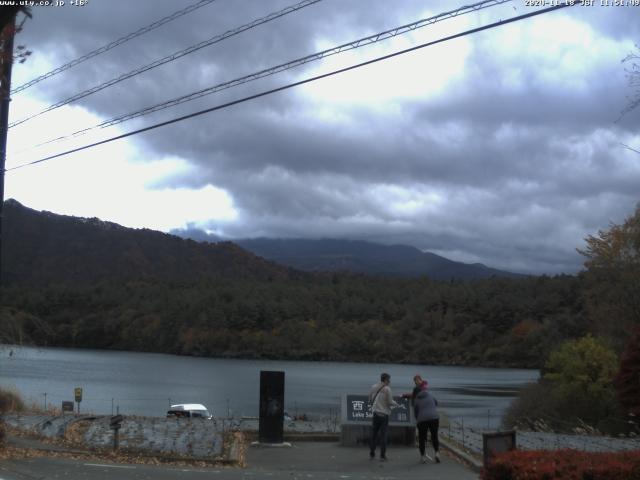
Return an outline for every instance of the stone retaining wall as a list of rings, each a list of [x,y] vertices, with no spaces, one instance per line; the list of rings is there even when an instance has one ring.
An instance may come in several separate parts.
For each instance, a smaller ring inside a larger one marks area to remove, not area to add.
[[[192,457],[209,459],[221,457],[223,453],[223,431],[216,421],[201,419],[188,419],[141,417],[125,417],[118,435],[120,448],[166,454],[187,455]],[[68,438],[72,432],[74,442],[82,442],[87,448],[108,448],[112,446],[114,432],[110,427],[110,416],[77,416],[71,415],[61,416],[27,415],[9,414],[4,416],[5,422],[16,428],[52,438]]]

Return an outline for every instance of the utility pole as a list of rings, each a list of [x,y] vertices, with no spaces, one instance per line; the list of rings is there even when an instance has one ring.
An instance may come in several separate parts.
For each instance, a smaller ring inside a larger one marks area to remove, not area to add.
[[[0,61],[1,70],[0,75],[0,183],[0,286],[2,286],[2,275],[3,267],[2,256],[3,246],[2,235],[3,219],[5,168],[8,126],[9,110],[11,86],[11,79],[13,59],[13,48],[15,32],[15,14],[12,19],[5,25],[2,31],[2,51]]]

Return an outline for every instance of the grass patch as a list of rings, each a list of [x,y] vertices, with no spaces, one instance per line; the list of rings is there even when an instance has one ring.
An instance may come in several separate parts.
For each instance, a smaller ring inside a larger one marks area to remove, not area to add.
[[[0,388],[0,414],[12,411],[25,411],[25,404],[21,397],[18,393],[11,390]]]

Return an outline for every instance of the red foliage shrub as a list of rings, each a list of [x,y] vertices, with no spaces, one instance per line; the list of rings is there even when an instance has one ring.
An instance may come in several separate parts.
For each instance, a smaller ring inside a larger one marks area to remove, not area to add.
[[[481,476],[482,480],[552,480],[556,479],[571,480],[640,480],[640,451],[624,452],[589,452],[567,449],[552,451],[526,451],[516,450],[498,455],[483,470]]]

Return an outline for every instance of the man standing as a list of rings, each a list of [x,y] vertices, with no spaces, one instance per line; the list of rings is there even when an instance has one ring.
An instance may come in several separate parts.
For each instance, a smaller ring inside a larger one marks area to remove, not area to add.
[[[380,436],[380,461],[387,461],[386,452],[389,418],[391,412],[391,408],[400,406],[393,398],[389,385],[391,376],[387,373],[382,373],[380,379],[381,381],[373,386],[369,395],[369,400],[372,405],[373,418],[371,442],[370,443],[370,459],[374,459],[378,435]]]

